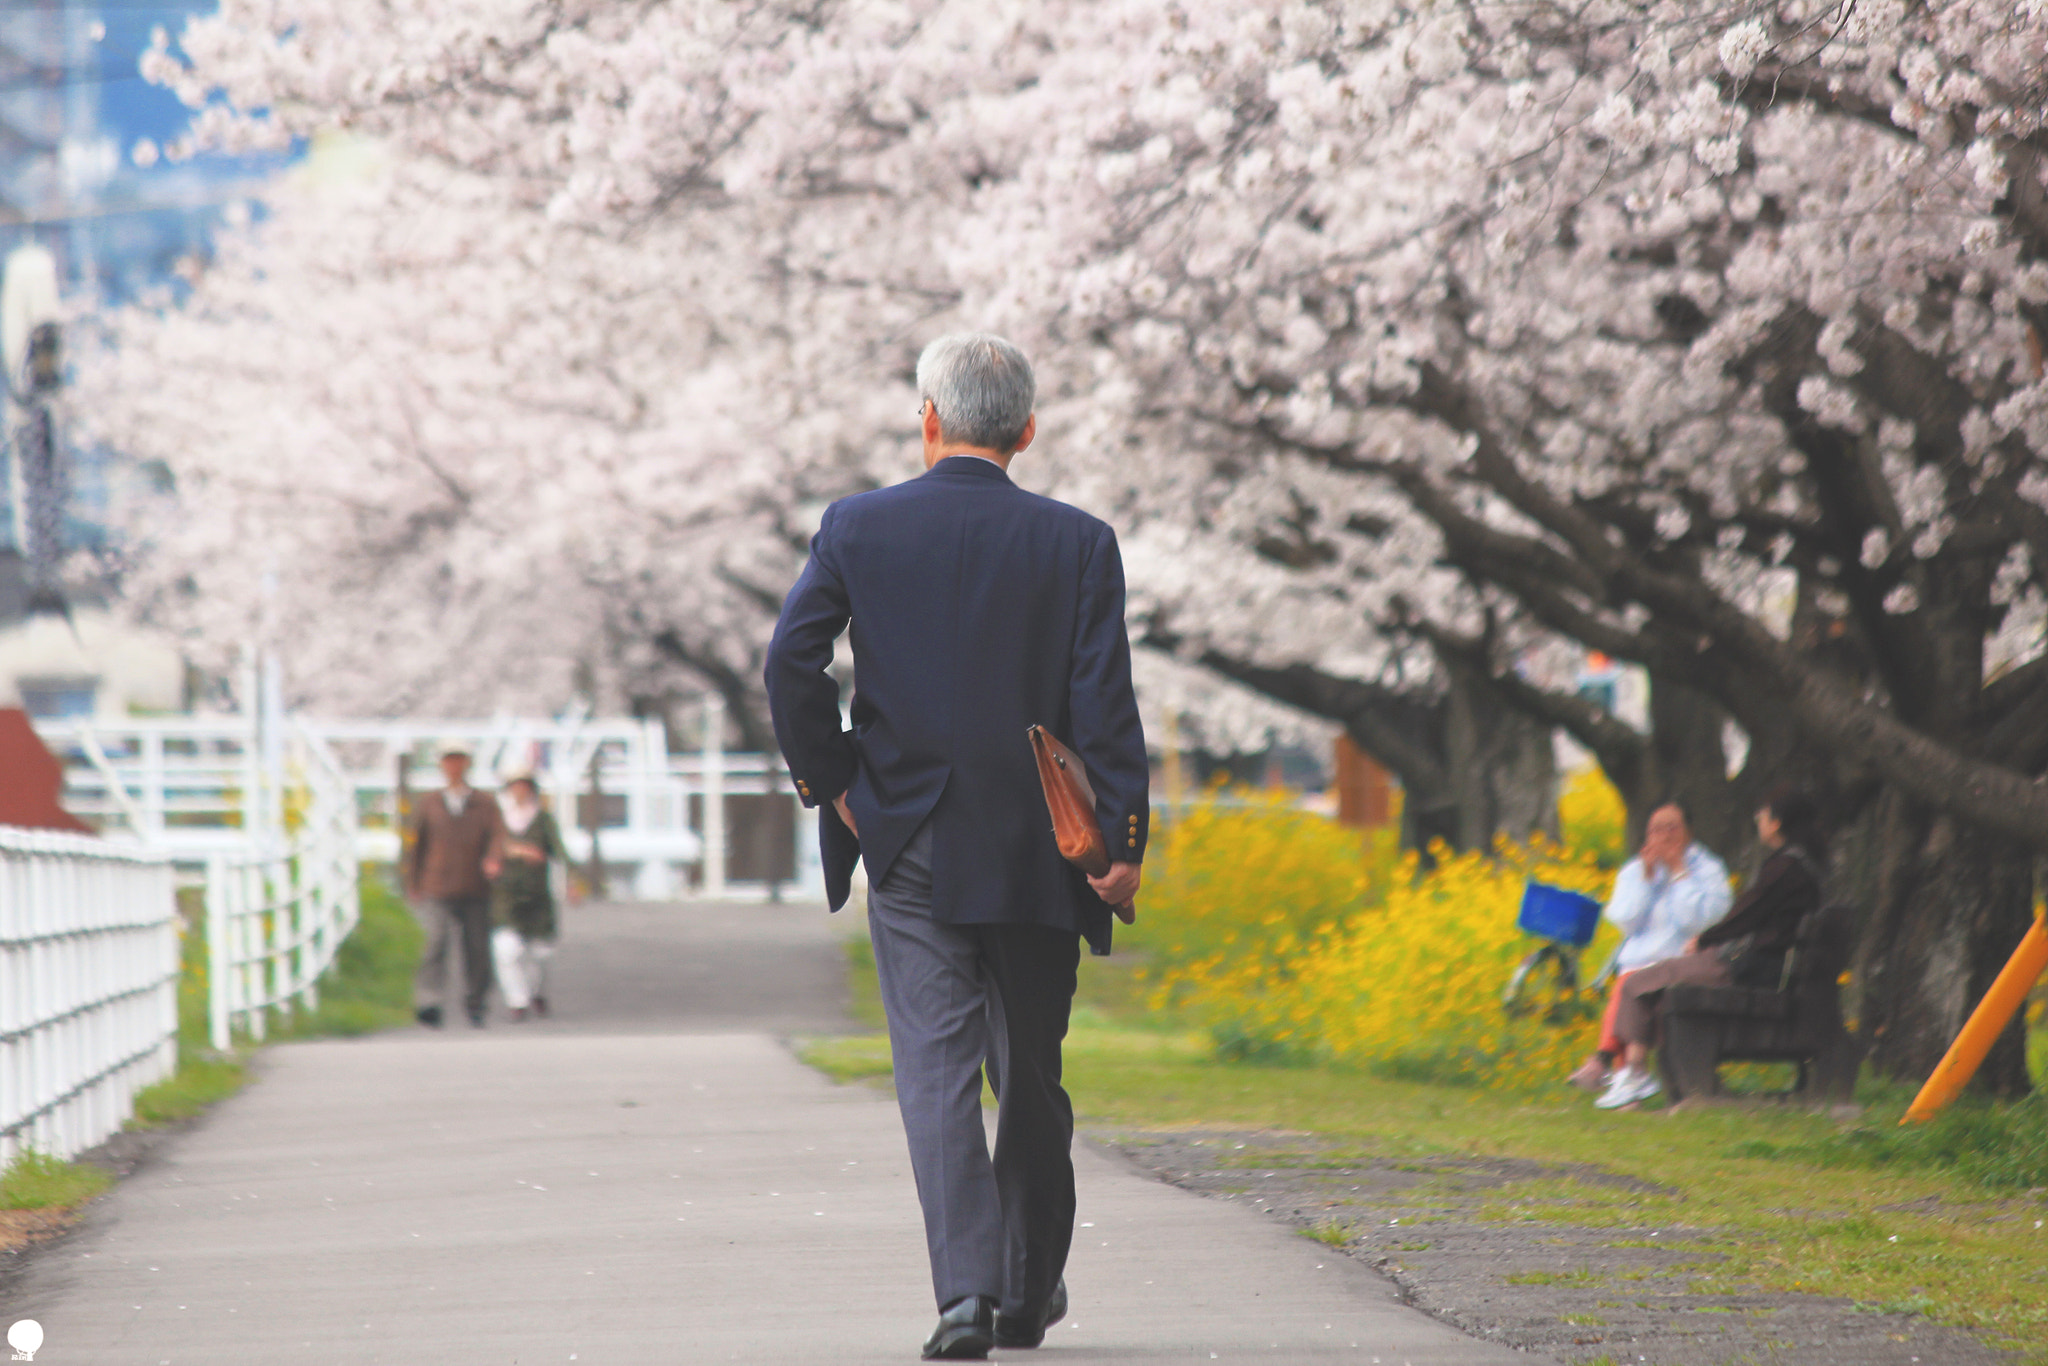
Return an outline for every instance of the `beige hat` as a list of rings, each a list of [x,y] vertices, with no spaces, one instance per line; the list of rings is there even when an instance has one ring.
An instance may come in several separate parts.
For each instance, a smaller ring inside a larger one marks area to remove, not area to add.
[[[515,782],[528,782],[538,787],[537,777],[531,765],[523,763],[512,763],[499,770],[498,781],[500,786],[507,786]]]
[[[473,748],[470,742],[455,737],[445,737],[436,744],[435,751],[437,760],[458,754],[467,757],[473,757]]]

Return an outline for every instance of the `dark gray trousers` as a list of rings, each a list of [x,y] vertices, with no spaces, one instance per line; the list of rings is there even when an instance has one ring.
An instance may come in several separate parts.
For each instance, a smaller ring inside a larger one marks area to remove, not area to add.
[[[448,1000],[447,979],[451,957],[459,954],[464,985],[463,1007],[472,1019],[483,1014],[492,980],[489,901],[484,896],[424,899],[419,908],[426,935],[423,955],[415,977],[415,1007],[443,1007]]]
[[[1079,935],[1034,925],[946,925],[932,916],[929,827],[920,830],[869,899],[870,928],[892,1047],[895,1082],[925,1224],[936,1300],[941,1309],[966,1295],[989,1295],[1010,1315],[1041,1312],[1064,1269],[1071,1243],[1075,1211],[1071,1103],[1061,1084],[1061,1047],[1067,1028],[1079,957]],[[998,1101],[995,1147],[990,1154],[980,1101],[984,1068]]]

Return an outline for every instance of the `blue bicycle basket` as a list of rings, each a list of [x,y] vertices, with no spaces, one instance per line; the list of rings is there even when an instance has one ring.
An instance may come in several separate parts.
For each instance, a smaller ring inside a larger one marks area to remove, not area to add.
[[[1533,935],[1582,948],[1592,941],[1599,922],[1602,905],[1598,900],[1580,893],[1531,881],[1526,887],[1517,923],[1521,929]]]

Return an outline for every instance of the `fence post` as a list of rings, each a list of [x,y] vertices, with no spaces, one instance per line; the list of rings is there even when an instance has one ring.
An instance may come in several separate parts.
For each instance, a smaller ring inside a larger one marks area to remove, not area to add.
[[[303,757],[307,799],[304,819],[291,833],[278,828],[273,839],[252,839],[247,853],[209,855],[206,866],[206,925],[209,972],[209,1037],[217,1049],[229,1049],[238,1023],[256,1042],[265,1038],[272,1007],[293,1011],[317,1008],[319,978],[359,919],[356,798],[344,775],[317,737],[300,730],[295,744]]]
[[[726,891],[726,827],[724,797],[724,753],[723,749],[725,710],[724,699],[714,693],[705,696],[703,724],[703,820],[702,824],[703,862],[703,893],[708,898],[722,898]]]
[[[229,880],[225,860],[217,856],[208,859],[205,886],[207,966],[209,1001],[209,1037],[212,1048],[225,1052],[231,1046],[231,1023],[229,1013],[229,991],[233,965],[228,940],[228,919],[226,901],[229,894]]]
[[[676,871],[673,864],[654,853],[660,833],[683,824],[669,770],[666,725],[659,717],[643,718],[633,750],[633,794],[629,815],[635,843],[641,853],[635,883],[635,898],[644,901],[665,901],[676,894]]]
[[[276,919],[276,881],[273,877],[270,856],[249,868],[249,894],[240,916],[248,975],[241,1003],[245,1027],[256,1042],[261,1043],[267,1038],[268,1006],[266,994],[274,984],[272,960],[268,952],[270,941],[269,927]]]
[[[149,827],[141,836],[152,841],[161,841],[166,827],[166,776],[164,758],[164,735],[159,731],[149,731],[142,736],[143,797],[142,806]]]
[[[586,824],[589,840],[586,879],[588,894],[593,901],[604,901],[607,896],[607,884],[600,842],[604,795],[601,783],[602,743],[591,751],[588,770],[589,787],[587,802]]]

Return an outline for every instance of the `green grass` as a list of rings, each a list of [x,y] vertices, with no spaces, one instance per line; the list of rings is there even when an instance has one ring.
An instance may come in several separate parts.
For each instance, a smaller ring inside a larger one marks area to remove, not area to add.
[[[203,899],[199,888],[181,888],[178,894],[182,927],[180,949],[181,969],[178,987],[178,1061],[174,1074],[137,1092],[127,1128],[137,1130],[160,1128],[191,1119],[211,1105],[238,1091],[248,1078],[244,1057],[239,1051],[217,1052],[210,1046],[208,965]]]
[[[234,1053],[218,1054],[206,1049],[181,1049],[175,1074],[136,1093],[129,1129],[159,1128],[189,1120],[217,1102],[237,1092],[247,1081],[247,1067],[242,1057]]]
[[[1568,1272],[1553,1272],[1533,1271],[1510,1274],[1503,1278],[1506,1284],[1514,1285],[1588,1287],[1598,1284],[1606,1278],[1596,1273],[1585,1270]]]
[[[1350,1231],[1346,1225],[1338,1221],[1326,1221],[1304,1231],[1304,1235],[1312,1240],[1340,1250],[1350,1241]]]
[[[317,1006],[310,1010],[288,1012],[273,1024],[273,1037],[292,1039],[359,1036],[413,1022],[413,977],[423,949],[424,933],[405,903],[378,872],[366,868],[361,883],[361,921],[338,949],[335,961],[319,985]]]
[[[881,1034],[839,1036],[807,1040],[799,1049],[801,1059],[837,1082],[845,1083],[889,1077],[892,1073],[891,1053],[888,1038]]]
[[[22,1149],[0,1174],[0,1209],[13,1210],[49,1209],[75,1206],[104,1192],[112,1182],[107,1173],[90,1165],[65,1161],[30,1149]]]
[[[1273,1068],[1222,1064],[1202,1056],[1175,1058],[1154,1039],[1130,1038],[1124,1056],[1113,1033],[1082,1030],[1070,1055],[1068,1078],[1082,1124],[1111,1131],[1186,1128],[1265,1129],[1306,1132],[1384,1157],[1449,1153],[1591,1164],[1671,1189],[1661,1194],[1569,1181],[1519,1183],[1481,1214],[1501,1221],[1630,1229],[1651,1225],[1694,1232],[1728,1260],[1694,1270],[1704,1291],[1808,1291],[1881,1304],[1928,1298],[1932,1317],[2015,1343],[2048,1339],[2048,1232],[2033,1225],[2048,1216],[2048,1200],[2010,1186],[1988,1187],[1949,1168],[1915,1162],[1818,1161],[1805,1155],[1845,1146],[1844,1134],[1888,1135],[1903,1104],[1884,1105],[1847,1130],[1827,1117],[1776,1107],[1609,1116],[1567,1098],[1505,1097],[1471,1089],[1392,1081],[1327,1067]],[[1728,1149],[1760,1139],[1773,1145],[1773,1156],[1730,1158]]]
[[[1701,1294],[1808,1291],[1870,1305],[1910,1305],[1938,1322],[1973,1329],[2048,1366],[2048,1212],[2048,1101],[1965,1102],[1929,1125],[1901,1128],[1897,1122],[1911,1096],[1903,1088],[1874,1083],[1863,1088],[1864,1113],[1852,1122],[1775,1104],[1616,1114],[1597,1111],[1566,1088],[1513,1094],[1377,1076],[1324,1064],[1272,1066],[1218,1060],[1213,1040],[1144,1013],[1131,961],[1121,952],[1110,960],[1085,960],[1066,1057],[1066,1078],[1081,1126],[1106,1133],[1184,1129],[1263,1130],[1304,1135],[1319,1162],[1334,1148],[1381,1160],[1450,1155],[1523,1158],[1595,1167],[1640,1179],[1648,1188],[1586,1183],[1569,1177],[1514,1183],[1479,1206],[1476,1217],[1514,1223],[1614,1229],[1618,1241],[1642,1242],[1647,1227],[1680,1234],[1704,1259],[1675,1272]],[[887,1038],[870,1034],[816,1041],[804,1048],[805,1059],[842,1082],[888,1076]],[[849,953],[857,1000],[872,969],[865,954]]]
[[[1802,1160],[1826,1167],[1880,1168],[1890,1166],[1950,1171],[1987,1189],[2024,1191],[2048,1185],[2048,1096],[2039,1093],[2018,1102],[1996,1103],[1965,1095],[1929,1121],[1905,1127],[1893,1122],[1860,1124],[1821,1135],[1818,1139],[1781,1146],[1766,1139],[1752,1139],[1731,1147],[1728,1155],[1737,1159]],[[1889,1121],[1896,1106],[1887,1103],[1881,1111]]]
[[[864,932],[848,938],[845,943],[849,974],[849,1011],[855,1022],[868,1029],[879,1031],[886,1028],[871,941]]]
[[[2027,1048],[2030,1073],[2036,1087],[2048,1090],[2048,1008],[2048,983],[2037,991],[2037,1003],[2030,1008]]]

